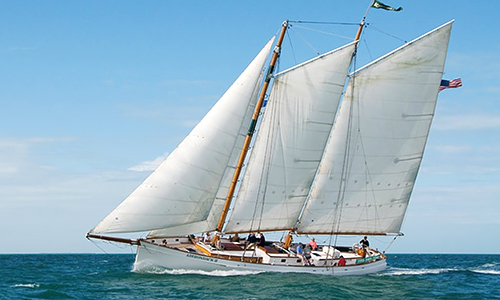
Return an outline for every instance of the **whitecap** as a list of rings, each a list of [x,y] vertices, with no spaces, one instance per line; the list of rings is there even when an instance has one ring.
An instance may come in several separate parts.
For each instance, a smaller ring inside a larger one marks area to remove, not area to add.
[[[41,285],[32,283],[30,284],[16,284],[12,286],[15,287],[21,287],[36,288],[40,286]]]
[[[496,263],[486,263],[484,264],[480,267],[489,268],[494,267],[498,264]]]

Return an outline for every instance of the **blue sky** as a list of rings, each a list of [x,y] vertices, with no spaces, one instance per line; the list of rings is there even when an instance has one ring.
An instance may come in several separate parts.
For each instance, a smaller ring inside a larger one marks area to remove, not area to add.
[[[359,22],[368,5],[368,0],[344,1],[234,1],[2,1],[0,13],[0,227],[0,253],[68,253],[101,252],[83,236],[128,195],[181,140],[206,113],[286,19],[340,22]],[[390,248],[390,252],[443,253],[498,253],[500,221],[500,108],[499,91],[500,45],[495,23],[500,6],[498,1],[416,1],[386,0],[387,4],[405,8],[400,13],[372,9],[368,16],[368,26],[361,40],[358,67],[450,20],[455,19],[444,78],[463,78],[464,88],[441,91],[435,117],[421,169],[402,230],[405,234]],[[356,26],[319,26],[302,24],[293,27],[285,44],[280,69],[346,43],[355,36]],[[99,244],[110,252],[131,251],[127,248]],[[372,238],[372,244],[384,249],[388,239]],[[359,238],[345,238],[346,244]]]

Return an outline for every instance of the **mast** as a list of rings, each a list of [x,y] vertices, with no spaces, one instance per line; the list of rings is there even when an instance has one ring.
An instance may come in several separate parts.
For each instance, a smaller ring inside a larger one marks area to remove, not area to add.
[[[248,152],[253,136],[264,100],[268,90],[273,72],[278,58],[280,54],[282,44],[288,24],[288,19],[282,25],[281,32],[273,53],[265,80],[262,87],[254,112],[250,126],[245,140],[237,163],[233,177],[219,221],[216,229],[217,233],[214,237],[214,242],[218,241],[218,236],[222,230],[225,223],[236,188],[246,156]]]
[[[288,248],[291,244],[293,240],[293,236],[292,236],[297,230],[298,223],[300,219],[304,209],[306,207],[307,201],[306,199],[302,208],[302,211],[297,220],[297,221],[296,225],[292,228],[290,228],[284,242],[284,248]],[[370,9],[373,5],[375,1],[376,0],[371,0],[369,5],[361,21],[360,22],[356,35],[354,39],[355,42],[358,42],[362,33],[367,15]],[[356,56],[356,50],[354,55],[352,59],[354,59],[355,54]],[[355,47],[357,48],[357,43]]]
[[[375,1],[376,0],[372,0],[371,2],[370,0],[370,4],[366,11],[364,16],[363,17],[361,21],[354,41],[358,41],[361,35],[363,27],[364,27],[366,18],[368,13],[370,9],[373,5]]]

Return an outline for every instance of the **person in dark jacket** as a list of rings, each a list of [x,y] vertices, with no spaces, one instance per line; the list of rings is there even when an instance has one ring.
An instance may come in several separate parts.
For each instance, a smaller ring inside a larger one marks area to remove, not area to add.
[[[360,241],[360,245],[361,244],[363,248],[368,248],[369,246],[369,241],[367,240],[367,236],[363,236],[365,237]]]

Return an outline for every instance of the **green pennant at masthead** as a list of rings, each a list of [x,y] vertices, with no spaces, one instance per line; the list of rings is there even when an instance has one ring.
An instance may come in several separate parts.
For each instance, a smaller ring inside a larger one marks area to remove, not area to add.
[[[392,11],[400,11],[404,8],[401,7],[395,8],[385,4],[379,1],[375,0],[374,1],[371,7],[379,9],[382,9]]]

